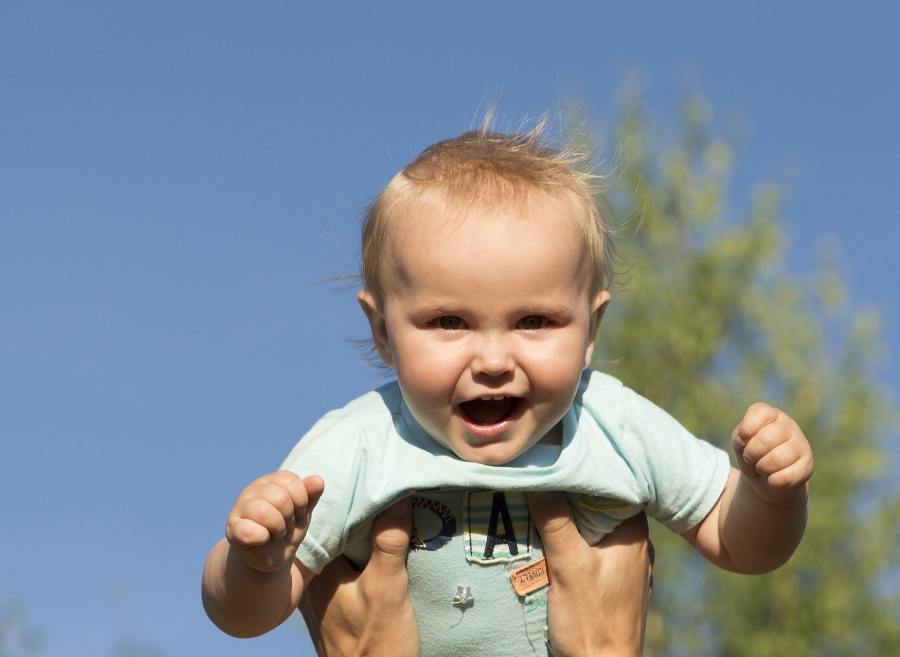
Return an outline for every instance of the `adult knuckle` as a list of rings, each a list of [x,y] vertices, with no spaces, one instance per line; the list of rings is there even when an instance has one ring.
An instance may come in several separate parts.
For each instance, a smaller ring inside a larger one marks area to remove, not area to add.
[[[383,532],[374,539],[376,547],[383,552],[394,555],[399,554],[405,554],[409,544],[409,536],[401,530],[389,530]]]

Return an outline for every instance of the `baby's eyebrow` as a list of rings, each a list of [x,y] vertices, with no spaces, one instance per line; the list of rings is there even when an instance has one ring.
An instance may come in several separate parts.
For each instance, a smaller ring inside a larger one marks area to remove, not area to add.
[[[565,305],[545,302],[538,302],[518,309],[517,314],[526,316],[529,315],[537,315],[546,316],[552,318],[565,319],[573,317],[572,309]]]
[[[413,309],[411,315],[418,317],[423,317],[427,316],[432,317],[452,315],[456,315],[464,312],[464,309],[458,306],[452,306],[444,304],[425,304],[427,305],[418,306]]]
[[[509,313],[511,317],[519,318],[532,315],[539,315],[562,321],[571,319],[573,315],[572,309],[564,304],[539,301],[515,309]],[[416,307],[412,310],[411,315],[417,318],[427,318],[445,316],[467,315],[471,312],[462,306],[442,303],[428,304]]]

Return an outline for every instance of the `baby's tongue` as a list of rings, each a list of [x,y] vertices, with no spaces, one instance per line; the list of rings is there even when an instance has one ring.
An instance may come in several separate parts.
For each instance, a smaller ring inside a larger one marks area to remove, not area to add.
[[[517,399],[509,397],[501,400],[487,400],[477,399],[465,402],[460,405],[468,418],[473,424],[480,425],[491,425],[496,424],[504,420],[511,415],[515,408],[517,403]]]

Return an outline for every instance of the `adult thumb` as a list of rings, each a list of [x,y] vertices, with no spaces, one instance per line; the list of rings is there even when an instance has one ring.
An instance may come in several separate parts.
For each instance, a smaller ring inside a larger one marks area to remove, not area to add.
[[[561,556],[586,545],[579,534],[569,505],[564,493],[560,492],[527,492],[526,497],[531,517],[540,536],[545,554],[552,560],[556,554]]]
[[[395,575],[402,570],[405,574],[405,560],[411,537],[412,509],[411,498],[404,498],[388,508],[375,518],[372,528],[372,555],[366,570],[374,569],[379,575],[389,577]]]

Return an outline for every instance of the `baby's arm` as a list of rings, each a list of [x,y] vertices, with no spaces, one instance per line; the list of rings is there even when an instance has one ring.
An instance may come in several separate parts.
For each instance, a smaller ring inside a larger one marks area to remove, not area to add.
[[[287,619],[297,607],[305,586],[313,576],[312,572],[295,559],[294,554],[305,536],[312,511],[325,488],[321,477],[313,476],[302,479],[287,471],[279,471],[256,480],[242,492],[228,517],[225,538],[212,549],[205,564],[202,581],[202,595],[204,607],[211,620],[226,633],[239,637],[257,636],[269,631]]]
[[[718,502],[702,522],[681,535],[713,563],[725,569],[746,574],[757,574],[771,571],[783,565],[791,556],[801,540],[806,525],[808,490],[807,482],[813,471],[813,458],[809,444],[799,426],[785,412],[758,402],[750,408],[732,434],[732,444],[740,470],[732,469],[725,488]]]

